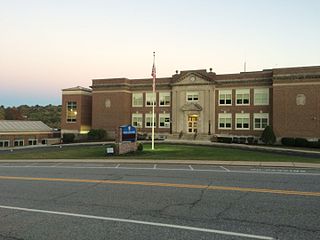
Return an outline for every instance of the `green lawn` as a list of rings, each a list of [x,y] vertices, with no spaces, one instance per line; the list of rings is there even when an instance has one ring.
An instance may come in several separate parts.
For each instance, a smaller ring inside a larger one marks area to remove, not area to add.
[[[152,152],[150,144],[144,144],[144,151],[142,152],[132,153],[120,156],[106,157],[110,158],[141,159],[156,159],[165,160],[169,159],[174,160],[213,160],[236,161],[262,161],[301,162],[320,163],[320,158],[312,158],[269,153],[265,152],[252,151],[228,148],[205,146],[178,145],[164,144],[156,144],[155,148]],[[104,156],[105,146],[87,146],[69,147],[57,148],[41,149],[31,150],[15,151],[11,153],[0,153],[0,159],[100,159],[107,158]]]

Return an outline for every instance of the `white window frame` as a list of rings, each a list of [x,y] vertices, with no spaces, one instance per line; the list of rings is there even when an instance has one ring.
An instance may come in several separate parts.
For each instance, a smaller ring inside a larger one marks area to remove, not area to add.
[[[250,105],[250,89],[236,89],[236,100],[235,98],[236,105],[246,106]],[[247,98],[244,97],[244,95],[248,95],[248,102],[249,103],[244,103],[244,99],[245,101]],[[238,100],[241,100],[241,103],[238,103]]]
[[[35,138],[31,139],[28,139],[28,146],[29,144],[30,146],[33,145],[38,145],[38,139],[33,139]],[[29,143],[31,140],[32,142],[32,144],[30,145]],[[35,143],[36,144],[34,144],[34,143]]]
[[[199,92],[195,91],[188,91],[190,92],[186,92],[186,102],[198,102],[199,100]]]
[[[238,130],[250,130],[250,114],[248,113],[236,113],[235,122],[235,129]],[[244,119],[248,119],[248,128],[244,128],[245,121],[244,120]],[[238,119],[241,119],[241,127],[238,127]]]
[[[159,116],[159,128],[170,128],[170,120],[171,122],[170,114],[168,113],[160,113]],[[163,123],[163,126],[161,126],[161,123]]]
[[[218,116],[218,129],[232,129],[232,113],[219,113]],[[227,119],[230,119],[230,127],[226,127]],[[222,127],[219,125],[223,122],[224,123],[224,127]]]
[[[13,146],[14,145],[16,147],[25,146],[24,145],[24,140],[22,139],[15,139],[14,142]],[[18,142],[20,143],[16,146],[16,144],[14,143]],[[19,144],[22,142],[22,145]]]
[[[146,114],[145,115],[145,128],[152,128],[152,113],[148,113]],[[158,126],[157,125],[157,120],[156,122],[157,118],[157,116],[158,115],[154,114],[154,127]],[[150,123],[149,127],[148,124],[148,123]]]
[[[143,115],[139,113],[133,113],[132,116],[132,125],[137,128],[142,128],[143,126]],[[133,124],[136,122],[137,122],[137,124]]]
[[[2,143],[2,147],[1,145],[0,148],[10,147],[10,141],[8,140],[0,140],[0,142]],[[7,146],[5,146],[5,143],[7,143]]]
[[[255,131],[256,130],[264,130],[267,125],[268,127],[269,123],[269,113],[254,113],[253,126]],[[262,126],[262,123],[263,119],[267,119],[267,123],[265,127]],[[260,127],[256,127],[256,119],[259,119],[260,121],[259,126],[260,124]]]
[[[137,93],[132,93],[132,107],[143,107],[143,93],[141,92]]]
[[[218,97],[219,95],[218,104],[218,105],[223,106],[231,106],[232,104],[232,89],[228,90],[219,90]],[[230,103],[226,103],[227,97],[229,94],[230,96]],[[221,100],[224,100],[224,103],[220,103]]]
[[[270,104],[269,101],[269,88],[260,88],[258,89],[254,89],[254,105],[260,106],[264,105],[268,105]]]
[[[170,106],[171,104],[171,93],[169,92],[159,92],[159,106]],[[170,98],[169,99],[167,102],[166,98]],[[160,103],[164,102],[163,103],[163,104]]]
[[[155,107],[156,105],[156,97],[157,99],[156,95],[158,94],[154,93],[154,98],[153,96],[153,92],[148,92],[146,93],[145,106],[148,107],[152,107],[152,100]],[[149,103],[150,101],[150,105]]]

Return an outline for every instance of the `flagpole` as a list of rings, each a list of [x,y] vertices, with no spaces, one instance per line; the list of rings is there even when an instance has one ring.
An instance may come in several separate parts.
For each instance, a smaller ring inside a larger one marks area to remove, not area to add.
[[[152,70],[153,82],[152,86],[153,86],[152,103],[152,150],[154,150],[154,131],[155,125],[154,127],[155,119],[155,104],[156,100],[155,89],[156,70],[155,65],[155,52],[153,52],[153,66]]]

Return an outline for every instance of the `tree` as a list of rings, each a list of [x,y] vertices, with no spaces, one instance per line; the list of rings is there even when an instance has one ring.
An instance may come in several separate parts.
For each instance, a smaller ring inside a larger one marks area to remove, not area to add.
[[[266,127],[263,132],[261,136],[261,139],[265,144],[272,145],[276,142],[276,137],[271,126],[266,126]]]

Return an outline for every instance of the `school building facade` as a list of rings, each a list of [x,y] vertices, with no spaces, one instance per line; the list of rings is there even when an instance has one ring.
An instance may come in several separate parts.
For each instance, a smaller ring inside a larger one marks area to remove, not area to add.
[[[62,90],[62,114],[61,127],[62,133],[73,133],[78,134],[85,133],[91,129],[101,128],[106,130],[110,136],[114,136],[116,130],[120,125],[131,124],[137,127],[139,133],[150,135],[152,123],[152,104],[155,104],[155,133],[158,138],[192,136],[196,139],[208,139],[212,136],[252,136],[259,137],[266,126],[271,124],[277,138],[286,137],[300,137],[310,139],[320,138],[320,66],[306,67],[281,68],[252,72],[244,72],[233,74],[217,74],[210,70],[191,70],[178,72],[169,78],[156,78],[156,95],[154,100],[152,90],[152,79],[133,79],[123,78],[93,79],[90,88],[75,87]]]

